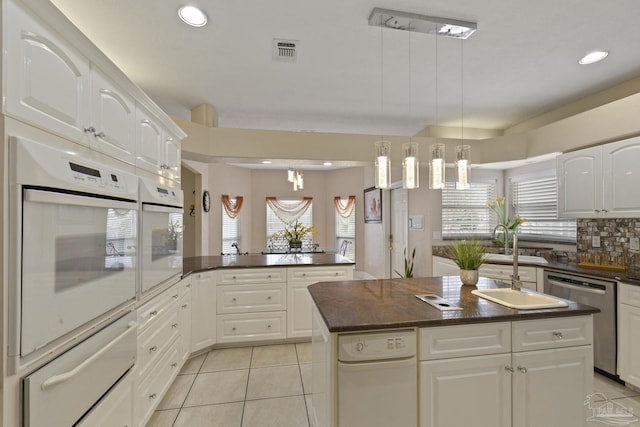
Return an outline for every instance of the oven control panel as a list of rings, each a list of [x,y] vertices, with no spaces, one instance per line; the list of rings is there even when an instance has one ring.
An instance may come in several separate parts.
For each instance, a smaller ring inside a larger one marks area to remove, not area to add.
[[[99,188],[106,189],[117,192],[127,192],[128,189],[126,180],[124,177],[122,172],[104,169],[105,168],[96,168],[70,161],[69,164],[70,176],[73,181],[79,184]]]

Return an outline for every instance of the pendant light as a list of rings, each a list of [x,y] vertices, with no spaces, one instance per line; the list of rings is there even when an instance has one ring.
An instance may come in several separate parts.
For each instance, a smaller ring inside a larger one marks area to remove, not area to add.
[[[456,147],[455,173],[456,179],[456,189],[469,189],[470,187],[469,181],[470,175],[470,153],[471,147],[464,144],[464,88],[463,81],[464,83],[463,72],[463,38],[460,41],[460,60],[461,90],[461,138],[462,144]]]
[[[381,136],[381,140],[375,143],[375,161],[374,184],[376,188],[387,189],[391,187],[391,164],[390,151],[391,145],[389,141],[384,140],[384,136]],[[381,23],[380,28],[380,44],[381,48],[380,63],[380,73],[381,77],[380,94],[380,101],[381,117],[384,113],[384,77],[383,68],[384,56],[383,33],[383,28]]]
[[[437,143],[430,146],[429,179],[429,189],[443,189],[445,180],[445,144],[441,143]],[[437,127],[439,118],[438,101],[438,34],[435,37],[435,122]]]
[[[402,169],[402,181],[404,189],[414,189],[419,188],[419,172],[418,149],[418,144],[412,141],[410,136],[409,141],[402,145],[403,154]],[[409,32],[409,111],[409,116],[411,116],[412,110],[412,99],[411,70],[411,32]]]

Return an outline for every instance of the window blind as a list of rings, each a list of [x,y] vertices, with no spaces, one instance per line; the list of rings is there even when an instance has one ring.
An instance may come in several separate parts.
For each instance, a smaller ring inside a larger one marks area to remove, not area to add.
[[[346,246],[345,256],[351,260],[355,260],[355,240],[356,235],[355,231],[356,221],[355,214],[356,216],[356,209],[353,209],[350,215],[346,218],[340,215],[336,209],[335,216],[336,244],[337,249],[339,252],[343,244]],[[346,241],[351,243],[342,243]],[[346,200],[347,198],[341,200]]]
[[[446,182],[442,192],[442,232],[443,238],[455,239],[467,236],[472,237],[490,237],[497,220],[495,213],[487,205],[487,201],[496,199],[497,184],[494,180],[490,182],[471,182],[469,189],[455,190],[455,182]]]
[[[266,241],[270,242],[272,234],[284,230],[287,224],[278,218],[273,210],[267,203],[266,206]],[[313,218],[312,214],[313,206],[312,201],[311,204],[304,214],[298,218],[298,222],[307,227],[311,227],[313,224]],[[309,232],[303,240],[303,246],[309,246],[313,244],[313,235]],[[280,200],[284,203],[293,203],[300,202],[300,200]],[[271,242],[277,245],[283,242]]]
[[[238,217],[232,218],[229,216],[222,205],[222,253],[236,253],[236,249],[231,246],[236,241],[241,251],[242,249],[241,238]],[[230,198],[230,201],[233,205],[236,201],[236,198]]]
[[[512,206],[513,212],[528,220],[519,227],[519,237],[526,239],[576,242],[576,219],[558,219],[557,214],[557,185],[555,176],[541,178],[522,180],[514,179],[510,182]]]

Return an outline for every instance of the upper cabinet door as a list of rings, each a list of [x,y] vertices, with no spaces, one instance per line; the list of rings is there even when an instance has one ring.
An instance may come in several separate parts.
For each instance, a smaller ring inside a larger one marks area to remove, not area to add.
[[[558,157],[558,213],[559,217],[588,218],[598,217],[603,210],[602,151],[601,147],[590,148],[565,154]]]
[[[77,142],[88,144],[84,129],[89,120],[89,74],[90,70],[89,61],[70,47],[60,38],[39,22],[32,18],[23,10],[13,2],[5,2],[10,18],[5,20],[6,24],[4,32],[6,47],[6,81],[12,83],[4,85],[7,91],[6,108],[7,114]]]
[[[640,137],[603,145],[604,195],[604,203],[607,217],[622,217],[627,218],[640,216],[640,198],[637,193],[640,188]]]
[[[92,103],[91,116],[91,125],[96,149],[106,154],[131,164],[135,164],[135,103],[127,96],[98,69],[94,68],[91,73],[91,99]]]
[[[160,127],[151,118],[147,113],[138,107],[136,110],[136,162],[135,160],[136,167],[147,170],[158,175],[162,175],[164,168],[162,168],[163,150],[163,133]]]
[[[178,182],[181,180],[181,140],[165,131],[164,136],[165,145],[164,168],[164,176]]]

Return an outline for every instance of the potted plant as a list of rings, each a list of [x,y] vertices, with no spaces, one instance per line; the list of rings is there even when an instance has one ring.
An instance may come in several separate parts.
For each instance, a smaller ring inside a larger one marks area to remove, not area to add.
[[[305,236],[309,233],[316,234],[317,230],[312,227],[314,226],[307,227],[302,224],[296,220],[295,222],[287,224],[284,230],[273,234],[272,237],[274,239],[284,238],[289,244],[290,250],[301,250],[302,242]]]
[[[413,273],[415,254],[416,249],[414,248],[411,255],[411,259],[407,258],[407,252],[405,247],[403,254],[404,252],[404,275],[397,270],[395,270],[395,273],[401,278],[411,278],[413,277]]]
[[[463,284],[468,285],[476,285],[478,281],[479,275],[478,269],[486,261],[486,256],[483,245],[477,240],[465,240],[454,243],[450,246],[450,254],[460,269],[460,278]]]

